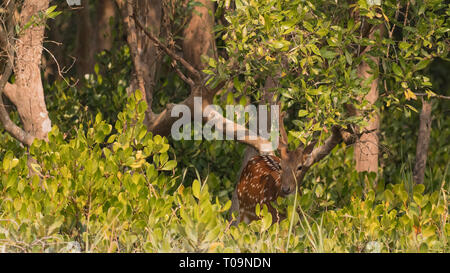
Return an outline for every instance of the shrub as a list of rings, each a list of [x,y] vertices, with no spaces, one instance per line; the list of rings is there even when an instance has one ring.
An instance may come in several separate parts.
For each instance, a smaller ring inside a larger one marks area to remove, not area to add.
[[[1,234],[9,250],[22,251],[44,251],[61,249],[63,241],[72,240],[78,241],[85,251],[102,251],[123,248],[130,251],[137,238],[136,233],[145,227],[154,208],[161,203],[160,213],[171,209],[170,201],[162,205],[162,199],[175,183],[172,173],[177,161],[169,160],[167,139],[151,135],[142,124],[145,108],[145,102],[138,103],[141,96],[137,93],[129,101],[125,111],[119,114],[115,127],[118,133],[111,134],[112,126],[103,121],[100,113],[96,116],[94,124],[85,132],[81,126],[77,129],[77,134],[72,140],[66,140],[56,126],[51,131],[48,142],[36,140],[30,148],[29,157],[14,158],[12,152],[7,152],[4,158],[1,173],[1,201],[0,210],[2,230]]]
[[[49,141],[35,141],[27,153],[17,158],[12,151],[5,152],[0,169],[0,252],[302,252],[448,252],[450,233],[448,187],[444,173],[439,189],[426,191],[423,185],[412,187],[407,175],[398,183],[386,183],[381,179],[372,187],[374,176],[353,171],[350,156],[342,149],[316,166],[306,179],[300,195],[278,200],[275,205],[289,216],[281,222],[271,225],[272,220],[266,206],[255,210],[262,220],[232,226],[227,217],[231,202],[225,195],[219,198],[218,189],[223,178],[216,176],[214,184],[201,177],[186,181],[183,172],[169,154],[172,149],[165,138],[149,133],[143,124],[145,105],[139,92],[130,97],[124,111],[118,115],[114,128],[98,114],[88,129],[79,124],[75,135],[68,139],[55,125],[49,135]]]

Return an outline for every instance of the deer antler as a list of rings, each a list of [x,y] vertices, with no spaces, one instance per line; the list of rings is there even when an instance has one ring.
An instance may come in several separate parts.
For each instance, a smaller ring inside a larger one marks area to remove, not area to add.
[[[284,118],[286,114],[286,112],[282,112],[279,116],[279,122],[280,138],[279,147],[278,145],[278,150],[280,153],[282,158],[284,158],[287,156],[288,150],[288,138],[286,130],[284,126]],[[281,111],[281,103],[279,103],[279,107]]]
[[[286,116],[286,112],[282,112],[279,117],[279,122],[281,138],[280,139],[282,144],[284,145],[288,145],[288,138],[287,133],[284,126],[284,117]]]

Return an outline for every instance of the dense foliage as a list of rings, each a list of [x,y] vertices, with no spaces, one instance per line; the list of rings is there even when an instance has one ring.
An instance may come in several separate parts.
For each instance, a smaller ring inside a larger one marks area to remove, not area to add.
[[[290,251],[311,252],[346,252],[449,251],[448,235],[450,231],[448,216],[448,172],[434,178],[438,183],[437,188],[425,190],[423,185],[413,186],[408,171],[397,173],[394,183],[379,181],[376,187],[371,187],[374,176],[356,173],[352,168],[352,157],[338,151],[332,158],[322,162],[310,176],[300,196],[278,201],[279,209],[287,211],[288,219],[271,226],[271,216],[264,207],[259,210],[263,220],[231,227],[226,215],[232,201],[220,201],[216,192],[221,178],[198,177],[191,185],[182,178],[183,171],[169,155],[173,152],[166,139],[149,134],[142,124],[144,103],[137,105],[138,93],[130,98],[124,112],[120,113],[112,134],[113,126],[104,121],[99,113],[89,128],[78,127],[76,135],[67,140],[55,125],[49,137],[49,142],[36,141],[30,149],[30,155],[17,158],[10,150],[4,154],[1,171],[1,205],[0,240],[3,251],[45,251],[132,252],[136,251],[155,252],[191,251],[210,252],[286,252]],[[27,165],[27,158],[32,157],[34,163]],[[29,177],[30,168],[34,175]]]
[[[359,100],[369,89],[357,74],[357,67],[363,61],[371,64],[380,82],[380,100],[373,106],[381,115],[381,140],[382,150],[379,174],[358,173],[354,170],[353,147],[341,144],[309,171],[299,194],[277,200],[275,205],[289,217],[274,225],[266,207],[256,207],[261,220],[232,227],[229,212],[231,200],[245,146],[231,141],[175,141],[148,132],[143,123],[146,106],[139,91],[127,93],[131,64],[129,48],[118,42],[110,52],[99,53],[93,74],[86,75],[79,85],[60,80],[45,82],[46,101],[53,126],[48,142],[36,140],[28,150],[3,131],[0,134],[0,252],[450,252],[450,225],[449,102],[435,99],[430,147],[424,185],[415,185],[412,176],[420,103],[415,93],[427,93],[426,99],[448,92],[448,26],[449,5],[441,1],[411,1],[409,25],[404,25],[402,14],[394,12],[398,1],[382,1],[382,5],[369,5],[363,0],[344,5],[339,1],[279,1],[235,0],[235,9],[229,9],[230,1],[218,1],[217,15],[226,17],[226,24],[217,26],[218,42],[223,51],[217,62],[211,59],[205,73],[211,74],[210,81],[230,80],[236,92],[232,96],[257,102],[267,76],[279,77],[280,85],[275,92],[290,115],[286,121],[292,146],[309,140],[312,131],[320,131],[325,138],[331,125],[353,123],[364,124],[363,118],[345,115],[345,104],[352,103],[368,114],[367,102]],[[169,69],[171,60],[166,58],[163,65],[167,73],[158,76],[153,109],[158,110],[169,102],[179,101],[189,93],[188,87]],[[387,33],[369,38],[361,35],[361,23],[373,25],[386,25]],[[372,46],[366,55],[360,55],[361,48]],[[370,57],[380,57],[380,66],[375,65]],[[177,22],[173,28],[179,28],[185,21]],[[14,121],[19,122],[18,115],[11,115]],[[225,102],[235,102],[229,96]]]

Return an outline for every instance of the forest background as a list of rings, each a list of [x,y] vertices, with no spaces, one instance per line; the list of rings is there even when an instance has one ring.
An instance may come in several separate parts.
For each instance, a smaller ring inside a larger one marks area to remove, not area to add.
[[[34,0],[2,0],[0,8],[0,122],[0,252],[449,252],[449,208],[450,98],[449,25],[450,3],[437,0],[386,1],[296,0],[115,0],[81,1],[79,6],[69,6],[66,1]],[[288,134],[290,149],[317,141],[311,168],[302,169],[299,193],[277,200],[274,205],[288,217],[275,225],[265,206],[255,210],[262,220],[232,225],[236,185],[243,167],[264,141],[172,140],[169,129],[176,119],[169,115],[174,104],[182,104],[193,110],[193,97],[201,95],[203,106],[218,105],[280,104],[286,115],[284,121]]]

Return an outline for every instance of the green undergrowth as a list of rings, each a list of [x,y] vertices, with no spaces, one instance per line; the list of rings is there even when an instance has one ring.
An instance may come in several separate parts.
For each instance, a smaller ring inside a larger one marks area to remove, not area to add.
[[[87,128],[80,125],[70,137],[54,126],[47,142],[36,140],[27,152],[20,152],[20,145],[8,150],[4,145],[12,145],[13,141],[2,133],[2,163],[0,167],[0,252],[448,252],[450,228],[447,170],[442,174],[439,187],[428,189],[423,185],[411,186],[410,176],[399,174],[395,183],[387,183],[381,178],[376,184],[374,175],[355,173],[352,169],[349,149],[341,149],[314,168],[305,180],[301,194],[278,200],[276,205],[289,216],[281,222],[271,225],[271,216],[265,207],[256,209],[262,220],[233,227],[227,217],[231,203],[228,195],[219,195],[221,177],[217,175],[213,180],[199,175],[197,179],[186,178],[179,166],[167,139],[148,132],[142,123],[146,106],[139,92],[129,98],[124,111],[118,115],[115,125],[108,124],[99,113]]]

